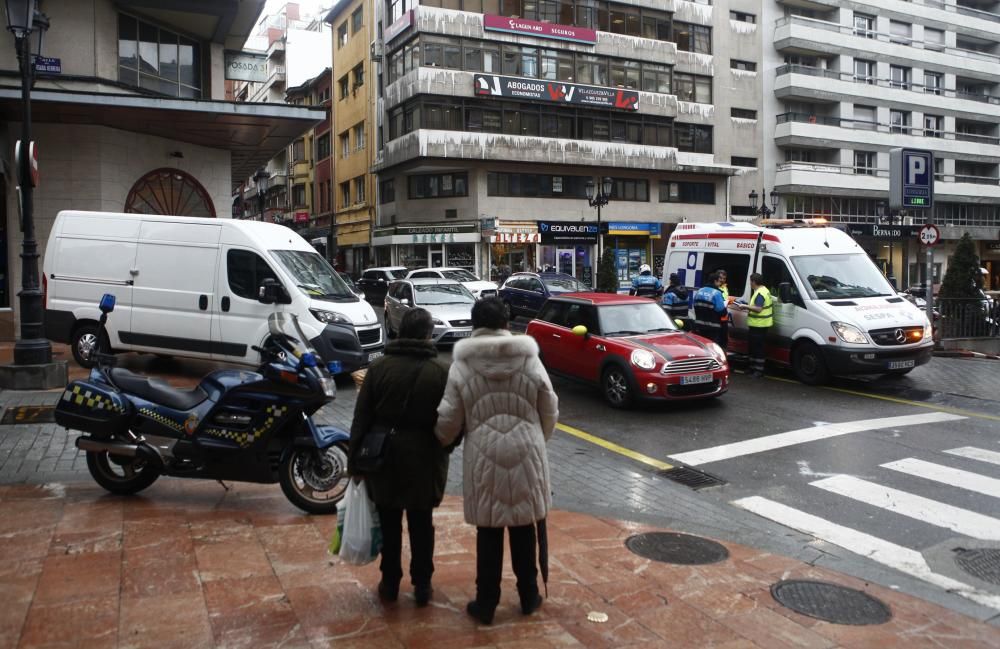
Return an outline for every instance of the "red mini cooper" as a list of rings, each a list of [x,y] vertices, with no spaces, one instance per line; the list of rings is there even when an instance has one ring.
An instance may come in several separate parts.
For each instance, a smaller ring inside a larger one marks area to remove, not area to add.
[[[638,398],[672,400],[714,397],[726,392],[729,385],[730,371],[725,354],[718,345],[702,337],[681,331],[658,304],[647,298],[600,293],[574,293],[549,299],[528,326],[526,333],[534,338],[540,347],[543,363],[550,372],[599,385],[606,401],[613,407],[625,408]]]

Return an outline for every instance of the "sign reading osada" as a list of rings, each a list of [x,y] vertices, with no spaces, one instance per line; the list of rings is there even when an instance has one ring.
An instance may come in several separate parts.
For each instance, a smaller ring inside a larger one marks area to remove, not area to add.
[[[627,110],[638,110],[639,100],[639,92],[607,87],[588,86],[525,78],[477,74],[473,76],[476,96],[493,96],[545,101],[559,103],[568,103]]]
[[[597,33],[594,29],[565,25],[555,24],[519,18],[512,18],[489,14],[483,14],[483,26],[486,31],[501,31],[569,41],[588,44],[595,44],[597,39]]]

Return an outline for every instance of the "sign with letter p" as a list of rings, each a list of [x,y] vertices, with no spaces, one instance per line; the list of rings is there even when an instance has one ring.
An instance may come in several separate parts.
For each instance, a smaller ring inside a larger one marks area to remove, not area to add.
[[[926,209],[933,207],[934,183],[934,155],[932,151],[915,149],[895,148],[890,151],[890,209],[906,209],[915,208]]]

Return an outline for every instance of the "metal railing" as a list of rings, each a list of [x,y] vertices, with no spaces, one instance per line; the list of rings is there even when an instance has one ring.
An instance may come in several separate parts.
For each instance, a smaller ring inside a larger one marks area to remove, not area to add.
[[[889,169],[883,168],[798,161],[789,161],[776,164],[776,170],[779,172],[788,171],[810,172],[887,178],[891,175]],[[994,176],[983,176],[955,173],[951,174],[941,173],[935,173],[935,180],[939,182],[966,183],[995,186],[1000,185],[1000,177]]]
[[[1000,22],[1000,15],[975,8],[954,4],[948,4],[939,0],[923,0],[924,5],[947,11],[994,22]]]
[[[789,112],[776,115],[777,124],[791,122],[815,124],[860,130],[907,134],[912,136],[975,142],[983,144],[1000,145],[1000,137],[982,134],[953,132],[930,128],[922,128],[904,124],[887,124],[865,120],[860,120],[795,112]]]
[[[937,321],[937,326],[940,332],[941,338],[979,338],[1000,336],[1000,305],[993,298],[936,298],[936,309],[940,315]]]

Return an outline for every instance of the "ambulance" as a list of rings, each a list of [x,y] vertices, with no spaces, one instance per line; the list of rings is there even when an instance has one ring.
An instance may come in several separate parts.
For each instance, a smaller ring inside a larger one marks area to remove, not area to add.
[[[808,384],[822,384],[831,376],[870,374],[902,375],[931,360],[933,345],[932,328],[924,312],[899,295],[863,249],[846,233],[831,226],[823,219],[761,221],[760,226],[748,223],[681,223],[670,237],[663,269],[665,285],[670,274],[675,272],[683,285],[693,290],[705,285],[711,272],[727,270],[729,298],[750,301],[750,273],[759,272],[773,297],[774,324],[768,333],[767,360],[790,367],[799,380]],[[729,351],[746,354],[747,350],[747,312],[729,308]]]

